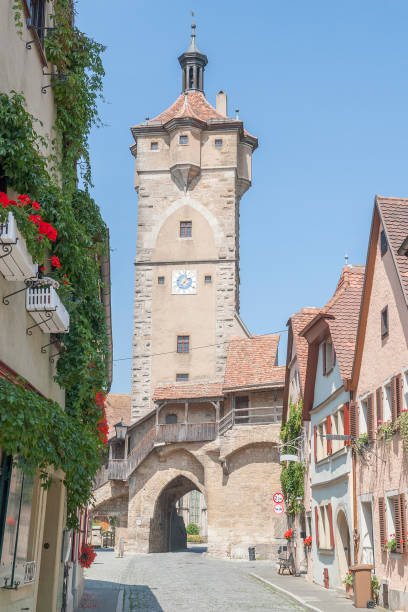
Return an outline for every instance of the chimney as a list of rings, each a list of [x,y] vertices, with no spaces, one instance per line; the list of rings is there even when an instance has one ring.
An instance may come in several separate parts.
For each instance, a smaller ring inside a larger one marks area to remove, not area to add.
[[[227,95],[221,90],[217,93],[216,98],[216,108],[217,112],[218,112],[224,116],[227,116]]]

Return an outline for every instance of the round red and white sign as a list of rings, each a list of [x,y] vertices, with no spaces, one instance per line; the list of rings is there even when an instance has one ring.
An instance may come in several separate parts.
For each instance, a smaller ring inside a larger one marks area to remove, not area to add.
[[[280,492],[276,493],[274,493],[273,498],[273,502],[274,500],[275,504],[282,504],[282,503],[284,500],[284,495]]]
[[[273,512],[274,510],[275,514],[280,515],[283,513],[284,513],[284,508],[282,504],[276,504],[274,507]]]

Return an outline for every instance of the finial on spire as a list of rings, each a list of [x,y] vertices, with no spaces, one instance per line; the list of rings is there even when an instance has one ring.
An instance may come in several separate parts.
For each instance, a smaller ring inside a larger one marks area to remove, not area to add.
[[[344,257],[345,261],[345,266],[348,266],[349,257],[347,252],[346,252]]]
[[[182,90],[183,92],[191,90],[199,91],[203,91],[203,75],[204,69],[208,61],[206,55],[200,52],[196,45],[196,25],[193,20],[191,27],[191,38],[190,45],[186,52],[181,55],[178,59],[182,69],[183,81]],[[194,11],[190,11],[190,12],[194,19]]]

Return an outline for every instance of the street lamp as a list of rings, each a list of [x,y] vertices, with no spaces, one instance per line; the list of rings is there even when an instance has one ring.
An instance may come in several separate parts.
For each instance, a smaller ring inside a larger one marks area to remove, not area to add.
[[[116,424],[115,423],[116,434],[116,438],[119,440],[125,440],[128,427],[128,426],[123,423],[123,417],[122,417],[120,422]]]

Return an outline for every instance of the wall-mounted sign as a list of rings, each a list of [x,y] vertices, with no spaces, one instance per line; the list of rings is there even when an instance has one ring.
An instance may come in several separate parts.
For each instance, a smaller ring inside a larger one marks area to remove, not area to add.
[[[273,502],[274,500],[275,504],[282,504],[282,503],[284,500],[284,495],[280,492],[276,493],[274,493],[273,498]]]
[[[280,515],[284,513],[284,506],[281,504],[276,504],[273,509],[274,513],[278,515]]]
[[[299,462],[300,460],[298,455],[290,454],[280,455],[280,462],[286,461]]]

